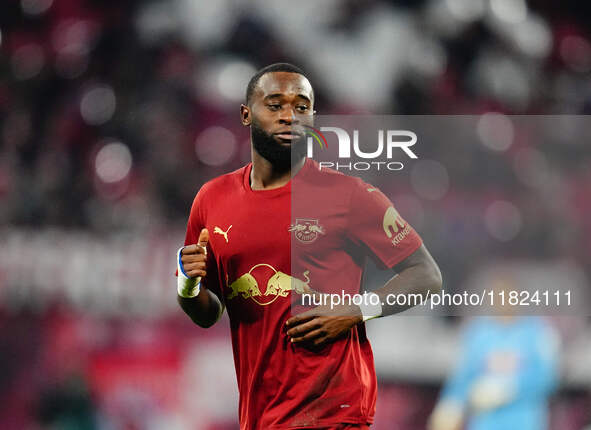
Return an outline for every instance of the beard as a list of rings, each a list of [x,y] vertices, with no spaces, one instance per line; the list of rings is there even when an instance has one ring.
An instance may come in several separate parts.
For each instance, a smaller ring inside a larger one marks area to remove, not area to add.
[[[260,127],[257,122],[253,120],[251,127],[251,139],[253,146],[257,153],[270,162],[273,167],[279,171],[285,171],[291,169],[292,166],[305,157],[306,151],[306,141],[303,136],[298,139],[294,139],[290,145],[281,145],[275,138]]]

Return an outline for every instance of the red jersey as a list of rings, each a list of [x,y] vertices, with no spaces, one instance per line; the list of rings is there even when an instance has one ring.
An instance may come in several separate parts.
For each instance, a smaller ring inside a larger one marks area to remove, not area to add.
[[[276,189],[253,191],[250,186],[251,163],[240,169],[209,181],[199,191],[194,201],[188,223],[185,245],[196,243],[202,227],[209,230],[207,277],[202,280],[203,285],[218,295],[225,305],[230,319],[232,343],[239,391],[239,420],[241,430],[278,429],[294,429],[332,425],[340,423],[372,424],[375,408],[377,385],[372,352],[363,323],[353,327],[348,335],[316,351],[290,342],[284,324],[292,315],[293,278],[298,279],[318,291],[330,291],[359,293],[365,258],[368,254],[384,266],[391,268],[417,250],[422,242],[416,232],[398,215],[389,199],[378,190],[359,179],[328,169],[320,169],[315,161],[308,158],[301,170],[284,186]]]

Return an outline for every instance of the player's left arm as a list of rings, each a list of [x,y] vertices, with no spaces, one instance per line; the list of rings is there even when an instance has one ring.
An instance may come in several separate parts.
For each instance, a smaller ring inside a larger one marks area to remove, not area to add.
[[[380,317],[399,313],[413,306],[410,300],[401,301],[406,305],[398,305],[387,299],[389,295],[405,294],[409,298],[411,294],[415,297],[421,296],[424,300],[429,294],[439,293],[442,286],[442,278],[438,266],[425,246],[421,244],[419,248],[408,257],[394,267],[395,275],[382,287],[374,291],[380,298],[379,310],[372,317]],[[364,310],[372,307],[362,307],[352,304],[335,307],[320,306],[290,318],[286,324],[288,329],[287,333],[293,343],[308,342],[317,347],[346,335],[353,326],[369,319]]]
[[[320,306],[291,318],[287,321],[288,335],[292,338],[292,342],[311,342],[318,345],[347,334],[351,327],[367,319],[395,314],[403,311],[419,303],[430,295],[440,292],[442,285],[442,277],[438,266],[417,233],[398,213],[389,199],[380,191],[360,180],[352,196],[347,233],[353,244],[367,249],[369,254],[374,256],[381,265],[392,269],[396,273],[386,284],[372,293],[378,295],[378,300],[374,297],[371,301],[365,296],[361,307],[353,304],[334,307]],[[392,300],[400,295],[405,295],[407,300]]]
[[[380,297],[381,309],[380,315],[374,316],[385,316],[395,314],[408,309],[428,298],[429,295],[440,293],[442,286],[442,277],[438,266],[424,244],[422,244],[414,253],[392,268],[396,274],[382,287],[373,292]],[[399,295],[403,295],[412,300],[406,300],[400,301],[391,299]],[[398,302],[407,303],[399,306]]]

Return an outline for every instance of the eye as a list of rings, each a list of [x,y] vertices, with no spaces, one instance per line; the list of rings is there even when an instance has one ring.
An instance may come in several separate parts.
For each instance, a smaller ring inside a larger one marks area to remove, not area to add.
[[[267,106],[269,110],[274,111],[278,111],[281,107],[281,105],[279,104],[268,104]]]
[[[305,112],[309,110],[309,107],[305,105],[300,105],[295,108],[300,112]]]

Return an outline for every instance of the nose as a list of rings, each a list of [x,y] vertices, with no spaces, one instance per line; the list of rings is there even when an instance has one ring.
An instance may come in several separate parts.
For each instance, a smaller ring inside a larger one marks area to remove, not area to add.
[[[284,124],[290,125],[293,124],[299,124],[299,119],[298,121],[297,116],[293,107],[287,107],[289,108],[282,109],[280,113],[279,123]]]

